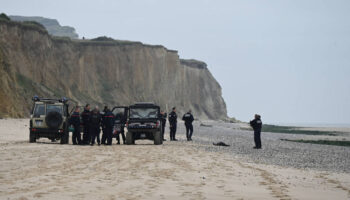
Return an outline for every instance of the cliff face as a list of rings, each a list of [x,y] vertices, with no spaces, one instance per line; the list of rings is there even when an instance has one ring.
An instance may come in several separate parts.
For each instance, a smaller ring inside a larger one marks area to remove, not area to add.
[[[74,41],[52,37],[45,32],[33,27],[26,27],[19,23],[1,20],[0,25],[0,81],[1,85],[0,92],[0,116],[17,117],[28,116],[31,103],[31,97],[35,94],[42,96],[57,97],[66,96],[76,102],[83,104],[88,103],[102,105],[127,105],[141,101],[154,102],[158,104],[164,109],[170,110],[172,106],[176,106],[180,115],[186,111],[191,108],[196,118],[208,119],[222,119],[227,117],[226,106],[221,94],[221,88],[207,68],[205,63],[193,60],[180,60],[176,51],[172,51],[160,46],[151,46],[136,42],[119,41],[105,42],[96,42],[84,40]]]

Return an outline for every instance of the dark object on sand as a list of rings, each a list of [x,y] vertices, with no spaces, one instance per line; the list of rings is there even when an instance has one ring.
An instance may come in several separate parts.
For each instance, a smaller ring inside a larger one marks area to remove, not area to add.
[[[207,127],[213,127],[213,125],[209,125],[201,123],[200,126]]]
[[[223,142],[219,142],[217,143],[213,143],[213,145],[218,146],[231,146],[229,145],[228,145]]]

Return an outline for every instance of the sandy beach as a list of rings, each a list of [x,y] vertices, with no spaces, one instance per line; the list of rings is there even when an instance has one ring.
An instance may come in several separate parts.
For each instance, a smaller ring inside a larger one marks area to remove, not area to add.
[[[321,169],[310,167],[289,167],[278,164],[265,164],[261,162],[256,162],[247,156],[230,152],[223,147],[214,147],[205,135],[210,134],[215,135],[216,127],[200,127],[199,123],[195,124],[194,142],[185,142],[183,125],[179,123],[178,142],[166,141],[162,146],[156,146],[150,141],[137,141],[137,145],[116,145],[114,140],[113,146],[84,146],[62,145],[52,142],[47,139],[41,139],[36,143],[28,143],[28,119],[1,119],[0,124],[0,199],[131,199],[259,199],[350,199],[350,175],[347,171],[346,167],[333,170]],[[242,133],[227,124],[227,133],[222,129],[223,134],[229,135],[228,130],[238,135]],[[338,148],[334,146],[334,151],[338,151],[350,154],[350,148],[346,147]],[[249,139],[252,135],[247,131],[242,134]],[[322,149],[323,145],[314,145],[311,147]],[[167,129],[165,138],[169,138]],[[262,139],[265,144],[270,141]],[[209,142],[195,142],[200,140]]]

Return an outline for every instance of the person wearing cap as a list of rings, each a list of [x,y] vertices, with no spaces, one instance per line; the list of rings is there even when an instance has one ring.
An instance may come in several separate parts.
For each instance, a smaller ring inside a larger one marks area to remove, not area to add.
[[[172,111],[169,115],[168,118],[170,126],[170,141],[177,141],[176,137],[177,121],[176,107],[174,107],[173,106]]]
[[[69,124],[73,126],[74,127],[74,131],[72,135],[72,139],[73,145],[82,144],[80,132],[80,107],[78,106],[76,106],[74,111],[71,116],[69,120]]]
[[[250,121],[250,124],[254,131],[254,139],[255,145],[254,149],[260,149],[262,148],[261,141],[261,131],[262,125],[261,116],[257,114],[255,114],[254,119],[255,120]]]
[[[186,133],[187,141],[192,141],[193,127],[192,123],[194,120],[194,118],[192,114],[191,115],[191,110],[190,110],[185,114],[184,114],[182,119],[185,123]]]
[[[99,146],[100,144],[100,131],[101,121],[102,117],[99,111],[99,109],[97,105],[91,113],[89,123],[90,125],[89,129],[91,137],[91,145],[92,147],[95,143],[95,139],[97,139],[97,142]]]

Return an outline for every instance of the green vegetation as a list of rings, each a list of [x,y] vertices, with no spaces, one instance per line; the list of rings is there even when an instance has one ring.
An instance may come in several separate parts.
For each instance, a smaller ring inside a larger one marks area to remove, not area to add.
[[[99,37],[96,38],[90,40],[92,41],[116,41],[114,39],[109,37],[103,36]]]
[[[58,21],[54,19],[50,19],[42,17],[36,17],[16,16],[8,16],[14,21],[24,22],[27,21],[34,21],[38,23],[44,27],[48,31],[50,35],[65,37],[69,37],[73,39],[77,39],[78,37],[78,35],[76,33],[74,28],[67,26],[61,26],[58,22]]]
[[[27,22],[21,22],[13,21],[9,20],[5,17],[6,15],[2,17],[0,17],[0,23],[5,23],[9,26],[18,26],[22,28],[22,29],[31,30],[37,31],[44,34],[48,34],[48,33],[44,26],[36,22],[31,21]]]
[[[41,24],[35,21],[25,21],[21,23],[25,24],[24,25],[36,27],[45,31],[46,31],[45,27]]]
[[[5,13],[1,13],[0,15],[0,19],[4,19],[10,21],[10,19]]]
[[[71,38],[67,37],[54,36],[50,37],[56,42],[63,43],[67,43],[71,42]]]
[[[345,146],[350,147],[350,141],[346,141],[332,140],[294,140],[284,139],[280,139],[283,141],[295,142],[304,143],[318,144],[327,145],[341,146]]]
[[[30,93],[34,93],[33,86],[33,81],[30,79],[26,77],[19,73],[17,73],[16,76],[17,82],[19,85]]]
[[[282,133],[292,134],[296,134],[313,135],[326,135],[333,136],[337,135],[337,132],[322,131],[306,130],[300,130],[299,127],[285,126],[280,126],[264,124],[262,128],[262,132]]]

